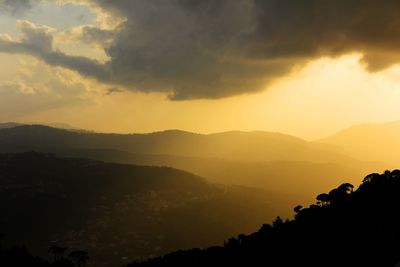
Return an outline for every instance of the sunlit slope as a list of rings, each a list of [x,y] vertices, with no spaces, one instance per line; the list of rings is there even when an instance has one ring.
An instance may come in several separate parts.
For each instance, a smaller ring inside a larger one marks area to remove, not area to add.
[[[284,192],[304,197],[309,200],[312,200],[313,196],[319,192],[326,190],[339,183],[346,181],[357,182],[359,177],[378,170],[384,170],[387,165],[375,162],[366,162],[351,160],[347,164],[310,162],[302,161],[287,161],[277,160],[265,162],[253,162],[228,160],[217,158],[174,156],[168,155],[135,154],[116,150],[88,149],[72,149],[56,151],[59,154],[67,156],[91,158],[113,162],[130,163],[142,165],[161,166],[170,166],[191,172],[206,178],[210,181],[227,184],[235,184],[272,190],[276,192]]]
[[[339,132],[336,134],[318,141],[321,143],[335,145],[345,153],[359,159],[385,162],[389,163],[393,166],[400,164],[400,121],[393,122],[382,124],[363,124],[354,126]]]
[[[282,214],[280,205],[294,205],[294,197],[280,195],[265,191],[234,186],[226,186],[211,184],[199,177],[186,172],[164,167],[151,167],[106,163],[92,160],[59,158],[44,154],[32,153],[13,155],[0,155],[0,232],[6,234],[9,244],[26,244],[30,250],[41,255],[46,255],[48,246],[53,245],[67,246],[71,249],[84,249],[90,252],[92,266],[122,266],[124,258],[145,258],[165,253],[169,251],[197,246],[206,246],[220,243],[229,236],[244,232],[251,232],[264,222],[270,222],[276,214]]]

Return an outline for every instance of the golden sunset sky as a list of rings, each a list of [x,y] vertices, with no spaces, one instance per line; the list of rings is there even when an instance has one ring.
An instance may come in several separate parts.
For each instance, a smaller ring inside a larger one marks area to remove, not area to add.
[[[210,1],[62,0],[0,0],[0,120],[30,123],[66,123],[75,127],[104,132],[149,132],[170,129],[176,129],[204,133],[237,130],[261,130],[287,133],[310,140],[324,137],[341,129],[360,123],[400,120],[400,34],[399,1],[284,1],[270,0]]]

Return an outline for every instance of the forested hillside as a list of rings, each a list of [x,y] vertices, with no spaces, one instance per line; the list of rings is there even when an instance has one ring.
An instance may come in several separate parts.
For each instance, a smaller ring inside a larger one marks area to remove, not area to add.
[[[189,173],[166,167],[150,167],[108,163],[86,159],[58,158],[52,155],[31,152],[20,154],[0,154],[0,232],[5,234],[5,244],[24,244],[35,255],[45,256],[49,246],[68,247],[72,250],[87,250],[90,255],[90,266],[116,266],[121,265],[132,259],[143,259],[163,254],[177,249],[220,244],[226,238],[237,233],[254,231],[261,221],[271,221],[278,210],[269,203],[274,197],[264,191],[236,186],[225,186],[212,184],[199,177]]]
[[[317,196],[315,204],[304,208],[300,206],[295,207],[295,219],[284,221],[278,216],[272,224],[265,224],[255,233],[248,235],[243,234],[229,240],[222,246],[211,247],[206,249],[195,249],[177,252],[141,263],[133,263],[129,267],[160,266],[316,266],[337,266],[352,267],[356,266],[387,267],[394,267],[400,259],[400,170],[385,171],[382,175],[376,173],[366,176],[358,189],[354,191],[352,184],[345,183],[327,193],[323,193]]]

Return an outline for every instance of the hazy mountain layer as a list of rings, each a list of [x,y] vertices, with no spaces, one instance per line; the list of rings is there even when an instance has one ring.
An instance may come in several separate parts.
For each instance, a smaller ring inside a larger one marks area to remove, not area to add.
[[[354,126],[339,132],[336,134],[318,141],[321,143],[330,144],[340,148],[342,152],[353,157],[365,160],[372,160],[390,163],[394,167],[400,163],[400,121],[381,124],[362,124]]]
[[[178,156],[205,157],[221,158],[231,160],[264,162],[274,160],[325,162],[344,163],[352,161],[352,159],[342,154],[334,152],[331,146],[308,142],[295,137],[278,133],[262,132],[230,132],[204,135],[178,131],[169,131],[146,134],[104,134],[81,132],[76,132],[36,125],[26,125],[17,127],[0,130],[0,149],[4,150],[58,148],[76,149],[80,148],[91,149],[115,149],[137,154],[164,154]]]
[[[136,154],[115,150],[85,149],[72,150],[60,150],[55,152],[61,155],[76,157],[84,157],[114,162],[156,166],[169,166],[188,171],[207,178],[210,181],[227,184],[235,184],[272,190],[276,192],[285,192],[296,196],[300,199],[308,201],[312,201],[314,195],[320,192],[328,189],[339,183],[347,181],[353,182],[357,182],[359,177],[376,170],[383,170],[387,167],[383,164],[372,162],[351,161],[349,164],[329,163],[320,163],[300,161],[281,161],[277,160],[266,162],[252,162],[228,160],[217,158],[193,157],[189,157],[166,155]],[[293,207],[285,207],[285,210],[291,209]]]
[[[277,192],[284,192],[310,200],[314,194],[332,187],[336,184],[345,181],[355,181],[359,177],[376,170],[383,170],[391,166],[375,162],[364,162],[336,153],[333,145],[323,145],[305,141],[291,136],[276,133],[258,132],[232,132],[207,135],[203,135],[177,131],[169,131],[150,134],[134,134],[130,135],[108,134],[99,134],[84,132],[76,132],[42,126],[34,125],[17,127],[0,130],[0,151],[7,152],[19,152],[34,150],[55,153],[64,156],[92,158],[112,162],[159,166],[168,166],[188,171],[207,178],[211,181],[228,184],[235,184],[263,188]],[[286,212],[290,207],[284,207]]]

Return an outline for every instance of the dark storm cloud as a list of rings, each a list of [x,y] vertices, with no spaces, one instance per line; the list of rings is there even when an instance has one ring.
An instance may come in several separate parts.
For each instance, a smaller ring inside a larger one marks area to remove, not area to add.
[[[98,1],[97,4],[103,8],[127,19],[114,41],[106,50],[111,59],[107,67],[112,70],[114,82],[118,82],[126,85],[133,85],[136,89],[148,92],[155,91],[163,91],[169,93],[171,98],[177,99],[200,98],[217,98],[242,92],[249,87],[259,87],[259,79],[266,80],[269,74],[265,73],[266,78],[252,75],[237,79],[238,75],[242,75],[253,67],[251,63],[239,57],[232,58],[232,52],[237,51],[241,36],[251,32],[254,22],[252,16],[252,6],[250,2],[244,1],[156,1]],[[249,65],[247,71],[237,67],[243,64]],[[254,71],[259,73],[258,66]]]
[[[322,56],[336,56],[351,52],[361,52],[367,68],[371,71],[378,71],[400,61],[400,1],[390,0],[258,0],[204,0],[200,1],[192,0],[86,0],[115,16],[126,19],[117,32],[113,33],[94,28],[88,28],[86,34],[87,38],[113,40],[104,48],[111,60],[104,64],[81,57],[72,57],[49,48],[49,40],[42,43],[37,42],[33,49],[30,44],[35,38],[23,40],[19,47],[14,47],[41,58],[49,64],[61,66],[75,70],[84,75],[128,89],[149,92],[157,91],[169,93],[172,99],[217,98],[261,90],[271,81],[288,73],[292,67]],[[7,41],[2,41],[0,47],[4,52]],[[43,50],[40,45],[48,47]]]
[[[254,41],[251,45],[252,54],[257,57],[268,58],[279,57],[277,58],[294,56],[311,58],[323,55],[335,56],[354,51],[362,52],[370,70],[380,70],[398,62],[400,38],[400,19],[398,15],[400,10],[400,1],[394,0],[341,0],[337,1],[319,0],[288,1],[270,0],[266,1],[256,0],[258,23]]]

